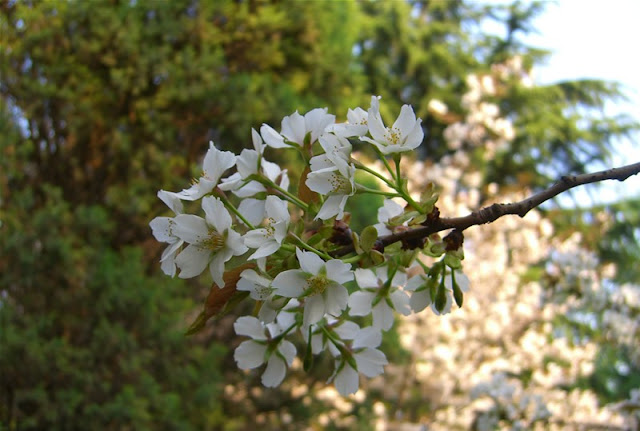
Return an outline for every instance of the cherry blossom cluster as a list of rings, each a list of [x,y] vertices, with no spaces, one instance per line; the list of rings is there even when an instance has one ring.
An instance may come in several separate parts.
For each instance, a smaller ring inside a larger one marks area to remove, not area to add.
[[[181,192],[158,191],[158,196],[174,214],[152,220],[150,226],[156,239],[168,244],[161,257],[161,268],[167,275],[190,279],[208,270],[217,288],[234,289],[238,298],[247,297],[256,302],[253,315],[239,317],[233,326],[238,335],[249,337],[236,348],[234,356],[239,368],[249,370],[264,366],[261,382],[268,387],[279,386],[298,353],[306,369],[312,366],[314,356],[326,351],[335,359],[332,380],[342,396],[357,392],[361,375],[372,377],[382,374],[388,359],[380,349],[382,334],[393,326],[395,313],[406,315],[429,308],[436,314],[447,314],[455,303],[460,307],[470,282],[462,272],[462,234],[404,240],[401,234],[433,222],[438,216],[434,187],[426,187],[419,197],[411,194],[400,167],[402,157],[418,148],[424,138],[422,127],[411,106],[405,104],[392,126],[385,126],[379,110],[379,97],[373,97],[369,109],[356,108],[347,112],[347,122],[339,123],[326,109],[314,109],[301,116],[297,111],[282,120],[280,132],[264,123],[259,131],[252,130],[253,149],[244,149],[239,155],[217,149],[212,142],[204,158],[202,175]],[[378,223],[357,232],[351,231],[346,205],[351,196],[368,193],[386,197],[378,212]],[[291,185],[289,171],[266,159],[265,155],[272,150],[297,152],[304,170],[292,173],[301,180]],[[377,179],[380,188],[367,188],[355,179],[358,171]],[[376,169],[357,154],[374,153],[385,169]],[[243,269],[236,278],[227,275],[239,268]],[[381,241],[394,235],[399,238],[396,242]],[[188,205],[201,215],[185,212]],[[295,345],[306,345],[300,353]]]

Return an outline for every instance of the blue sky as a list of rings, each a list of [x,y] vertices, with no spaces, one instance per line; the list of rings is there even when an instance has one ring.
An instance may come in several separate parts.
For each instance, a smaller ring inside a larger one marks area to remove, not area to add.
[[[593,78],[616,81],[624,85],[624,89],[630,99],[628,103],[612,104],[606,107],[609,113],[625,112],[640,122],[640,49],[637,44],[640,40],[640,0],[561,0],[548,3],[545,12],[534,22],[539,34],[527,36],[526,41],[530,44],[553,52],[546,65],[536,68],[536,81],[543,84],[568,79]],[[612,198],[622,195],[637,195],[640,188],[640,178],[636,176],[624,182],[606,182],[605,192],[599,194],[597,201],[604,202],[608,200],[605,196]],[[616,159],[616,164],[626,164],[640,161],[640,134],[636,134],[635,142],[620,142],[618,146],[620,155]]]
[[[547,65],[538,69],[538,80],[543,83],[569,78],[597,78],[618,81],[628,87],[629,95],[633,97],[633,103],[626,107],[634,117],[640,119],[640,64],[638,44],[640,40],[640,0],[561,0],[557,2],[549,2],[545,12],[535,21],[539,34],[527,38],[530,43],[554,51]]]

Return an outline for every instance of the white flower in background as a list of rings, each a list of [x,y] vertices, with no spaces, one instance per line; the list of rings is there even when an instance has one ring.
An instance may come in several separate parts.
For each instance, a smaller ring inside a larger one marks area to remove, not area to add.
[[[335,216],[338,220],[343,218],[344,214],[344,208],[349,197],[354,195],[356,191],[355,178],[355,166],[348,163],[337,155],[330,160],[335,164],[333,166],[310,172],[307,177],[306,184],[311,191],[327,196],[323,204],[316,217],[325,220]]]
[[[314,143],[325,130],[329,126],[335,122],[335,116],[327,113],[327,108],[317,108],[310,111],[303,116],[297,111],[289,116],[283,118],[281,125],[281,133],[276,132],[273,128],[265,124],[262,125],[260,132],[266,144],[273,148],[285,148],[290,147],[290,144],[304,145],[305,136],[310,133],[310,144]]]
[[[353,274],[349,265],[336,258],[325,262],[315,253],[298,250],[296,252],[301,269],[283,271],[275,277],[272,284],[278,295],[290,298],[304,299],[304,313],[303,320],[306,327],[317,322],[327,314],[338,316],[346,307],[348,299],[348,293],[343,284],[353,279]]]
[[[404,315],[410,315],[409,296],[401,288],[407,281],[406,272],[397,270],[390,282],[388,276],[388,266],[377,267],[375,272],[370,269],[359,268],[355,270],[355,279],[361,290],[354,292],[350,297],[348,303],[350,309],[349,314],[355,316],[365,316],[373,313],[373,327],[387,331],[392,327],[394,320],[394,310]]]
[[[180,214],[174,218],[173,234],[189,244],[176,258],[175,263],[181,270],[179,278],[190,278],[201,274],[208,265],[214,281],[220,288],[224,287],[223,275],[224,271],[224,265],[232,256],[244,254],[247,250],[239,233],[231,229],[232,220],[230,215],[219,198],[205,197],[202,201],[202,207],[205,213],[205,219],[195,215],[187,214]]]
[[[156,239],[161,242],[165,242],[169,244],[162,254],[160,259],[162,272],[172,277],[175,276],[176,271],[175,258],[179,248],[183,245],[184,241],[178,237],[173,232],[174,218],[170,217],[156,217],[149,223],[153,234]],[[183,211],[183,206],[181,201],[171,193],[160,189],[157,195],[175,214],[181,214]]]
[[[379,236],[389,235],[393,233],[388,227],[388,221],[404,213],[404,209],[401,205],[390,199],[385,199],[382,206],[378,209],[378,223],[374,225],[377,231]]]
[[[265,227],[252,230],[246,233],[244,237],[245,245],[251,248],[258,249],[248,259],[256,259],[269,256],[277,251],[280,247],[286,235],[290,218],[286,202],[273,195],[269,195],[266,199],[265,206],[267,217],[267,224]]]
[[[218,150],[211,141],[210,147],[205,156],[203,164],[203,174],[189,189],[185,189],[180,192],[172,194],[181,199],[191,201],[196,200],[211,192],[218,184],[223,173],[228,169],[234,166],[236,162],[236,156],[231,152]]]
[[[384,367],[388,362],[384,353],[377,349],[382,340],[381,332],[376,328],[368,327],[356,330],[351,339],[353,342],[347,342],[343,348],[342,356],[336,359],[334,373],[329,381],[333,380],[339,393],[344,396],[355,393],[359,387],[359,373],[369,377],[374,377],[384,372]],[[351,357],[344,357],[345,354]]]
[[[296,353],[296,348],[292,343],[279,337],[286,329],[275,322],[265,325],[256,318],[251,316],[244,316],[237,319],[234,325],[234,329],[238,335],[248,336],[252,338],[241,343],[234,352],[234,357],[240,369],[254,369],[266,362],[267,366],[262,376],[262,384],[267,387],[277,387],[285,377],[287,367],[291,365]]]
[[[371,107],[368,112],[368,129],[372,138],[363,136],[359,139],[372,143],[384,154],[390,154],[398,152],[411,151],[418,147],[422,142],[424,135],[421,125],[421,119],[416,119],[415,113],[410,105],[403,105],[399,116],[392,127],[385,127],[380,114],[377,104],[374,107],[373,102]]]

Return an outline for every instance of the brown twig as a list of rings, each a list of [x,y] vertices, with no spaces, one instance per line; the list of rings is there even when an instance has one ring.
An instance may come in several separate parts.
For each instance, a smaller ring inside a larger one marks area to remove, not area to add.
[[[472,226],[490,223],[505,215],[513,214],[523,217],[532,209],[537,207],[544,202],[568,190],[581,185],[609,180],[624,181],[631,176],[640,173],[640,162],[620,167],[597,172],[571,176],[563,176],[552,186],[521,201],[513,203],[496,203],[473,212],[466,216],[453,218],[439,218],[426,225],[394,234],[383,236],[379,238],[383,245],[387,246],[399,241],[406,241],[419,238],[425,238],[432,234],[449,229],[456,229],[460,232]],[[334,251],[331,256],[338,257],[354,252],[353,246],[347,246]]]

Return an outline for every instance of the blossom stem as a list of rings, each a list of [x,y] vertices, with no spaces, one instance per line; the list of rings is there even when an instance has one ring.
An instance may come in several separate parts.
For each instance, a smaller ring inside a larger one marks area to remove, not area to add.
[[[280,193],[287,199],[305,211],[305,212],[309,212],[309,206],[294,195],[279,186],[269,179],[261,176],[251,176],[256,180],[261,183],[276,190]]]
[[[378,172],[364,165],[360,162],[356,161],[354,161],[354,166],[358,169],[364,170],[366,172],[372,175],[373,175],[384,182],[391,188],[395,188],[395,187],[394,183],[390,181],[381,174]]]
[[[367,193],[380,195],[390,197],[398,197],[402,196],[402,195],[396,192],[387,192],[380,190],[372,189],[358,184],[357,187],[357,192],[355,193]]]
[[[394,157],[394,161],[396,170],[396,180],[398,181],[398,185],[401,186],[400,181],[402,177],[400,171],[400,165],[401,157],[402,157],[401,153],[395,153],[393,159]]]
[[[392,187],[397,188],[398,178],[387,160],[385,155],[378,149],[374,147],[375,150],[378,156],[385,166],[388,172],[389,172],[393,179],[396,184],[397,185]]]
[[[296,235],[293,233],[289,233],[289,237],[293,238],[296,242],[301,247],[308,251],[310,251],[316,254],[326,260],[332,260],[333,258],[329,255],[328,254],[317,249],[309,245]]]
[[[425,210],[411,197],[409,193],[404,190],[402,190],[399,192],[402,198],[406,201],[416,210],[422,214],[424,214]]]
[[[221,201],[222,201],[226,208],[230,210],[233,213],[247,226],[252,230],[256,228],[238,211],[236,207],[227,200],[225,196],[220,196]]]
[[[341,260],[345,263],[352,264],[357,262],[361,259],[363,255],[357,255]]]

